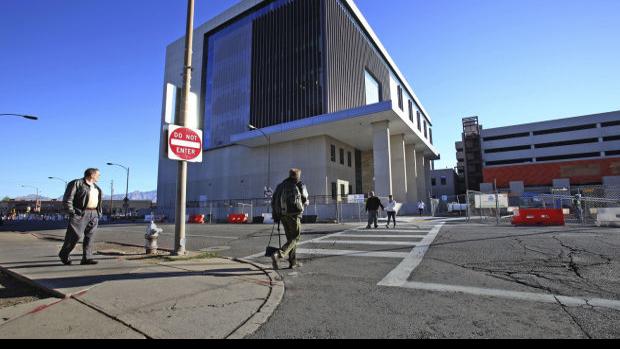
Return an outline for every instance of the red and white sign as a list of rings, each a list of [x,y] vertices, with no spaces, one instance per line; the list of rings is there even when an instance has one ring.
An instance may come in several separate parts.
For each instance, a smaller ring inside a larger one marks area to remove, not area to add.
[[[187,128],[174,125],[170,125],[168,135],[168,159],[191,162],[202,162],[202,151],[203,147],[202,134],[201,130]]]

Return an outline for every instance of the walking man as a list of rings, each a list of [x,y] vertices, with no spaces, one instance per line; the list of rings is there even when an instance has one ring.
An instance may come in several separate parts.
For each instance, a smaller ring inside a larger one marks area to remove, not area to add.
[[[419,201],[418,204],[419,215],[422,216],[425,211],[425,203],[423,201]]]
[[[289,172],[289,177],[285,180],[277,187],[272,199],[272,210],[275,222],[281,222],[284,227],[287,243],[278,251],[271,256],[274,270],[279,270],[278,259],[289,257],[289,268],[294,269],[303,266],[297,261],[296,254],[296,249],[301,237],[301,218],[305,208],[309,203],[307,190],[305,186],[301,181],[301,170],[292,168]]]
[[[370,192],[369,197],[366,203],[366,211],[368,214],[368,224],[366,229],[371,229],[371,225],[374,223],[375,230],[378,228],[378,214],[379,206],[382,210],[386,210],[378,197],[376,197],[374,192]]]
[[[81,265],[94,265],[99,263],[93,259],[93,249],[95,232],[98,226],[98,221],[102,214],[102,207],[103,191],[96,185],[100,176],[100,170],[93,168],[85,170],[84,178],[74,180],[68,184],[63,200],[63,204],[67,212],[70,216],[70,220],[66,233],[64,244],[59,254],[62,263],[66,265],[72,265],[70,255],[81,238],[83,237],[83,255]]]
[[[388,220],[386,226],[389,229],[390,220],[392,219],[393,220],[394,228],[396,228],[396,221],[395,219],[397,211],[396,207],[398,203],[394,200],[392,194],[391,196],[390,194],[388,203],[386,207],[387,217],[388,215]]]

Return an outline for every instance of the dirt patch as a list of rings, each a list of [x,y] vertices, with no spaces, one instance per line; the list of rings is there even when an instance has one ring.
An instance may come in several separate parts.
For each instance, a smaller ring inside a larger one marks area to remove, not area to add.
[[[0,309],[10,307],[21,304],[34,302],[40,299],[49,298],[50,296],[19,281],[1,271],[0,272]]]

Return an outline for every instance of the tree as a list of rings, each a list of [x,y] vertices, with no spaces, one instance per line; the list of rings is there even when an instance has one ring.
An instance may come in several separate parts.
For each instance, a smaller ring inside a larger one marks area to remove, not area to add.
[[[3,202],[7,202],[11,200],[12,199],[8,197],[4,197],[1,201]]]

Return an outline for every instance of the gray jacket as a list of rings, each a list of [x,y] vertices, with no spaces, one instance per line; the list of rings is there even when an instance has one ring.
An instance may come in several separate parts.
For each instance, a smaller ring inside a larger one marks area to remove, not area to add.
[[[64,207],[67,212],[72,215],[83,216],[89,200],[90,192],[89,186],[84,179],[76,179],[68,184],[64,195],[63,202]],[[98,216],[102,216],[103,191],[94,183],[96,189],[99,191],[99,201],[97,207]]]

